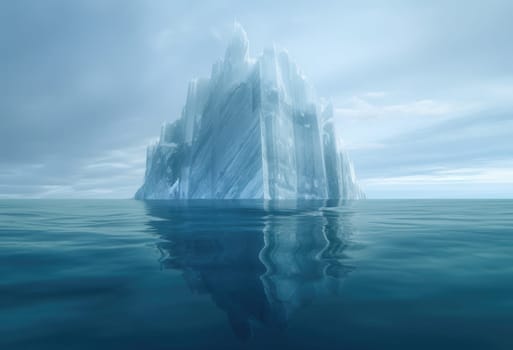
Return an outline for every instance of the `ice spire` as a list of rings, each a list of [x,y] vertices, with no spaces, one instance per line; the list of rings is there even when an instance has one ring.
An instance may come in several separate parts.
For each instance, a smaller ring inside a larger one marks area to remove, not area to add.
[[[226,50],[224,61],[222,64],[222,68],[219,75],[221,84],[220,88],[230,88],[234,85],[238,84],[246,78],[251,66],[249,55],[249,43],[246,32],[239,23],[235,22],[231,41]],[[217,69],[219,68],[215,67],[212,76],[217,76],[218,74]]]
[[[236,65],[240,63],[249,61],[249,43],[246,32],[242,26],[242,25],[237,22],[235,22],[231,41],[226,51],[225,58],[225,62],[232,65]]]

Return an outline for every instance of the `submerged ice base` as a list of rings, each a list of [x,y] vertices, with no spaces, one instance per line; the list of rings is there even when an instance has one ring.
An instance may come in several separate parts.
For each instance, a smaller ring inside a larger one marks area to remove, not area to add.
[[[340,150],[332,121],[333,107],[317,103],[312,90],[295,64],[291,62],[287,53],[273,48],[267,50],[257,59],[250,58],[248,38],[240,25],[236,25],[234,36],[226,51],[224,59],[214,64],[210,79],[193,80],[189,85],[187,99],[180,118],[173,123],[164,125],[158,143],[148,147],[145,182],[135,195],[137,199],[319,199],[327,198],[354,199],[362,198],[363,194],[356,182],[352,165],[346,153]]]

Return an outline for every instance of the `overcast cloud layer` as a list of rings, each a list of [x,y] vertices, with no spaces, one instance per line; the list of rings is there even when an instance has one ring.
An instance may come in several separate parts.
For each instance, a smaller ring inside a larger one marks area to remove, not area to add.
[[[258,55],[264,47],[274,43],[286,48],[321,96],[333,100],[340,135],[354,161],[357,175],[369,197],[513,197],[513,23],[513,1],[432,1],[424,3],[408,1],[315,2],[276,1],[116,1],[18,0],[0,2],[0,197],[99,198],[130,198],[143,180],[146,145],[157,137],[162,123],[178,118],[184,101],[188,80],[198,76],[209,76],[212,63],[222,55],[234,21],[239,21],[249,34],[252,56]]]

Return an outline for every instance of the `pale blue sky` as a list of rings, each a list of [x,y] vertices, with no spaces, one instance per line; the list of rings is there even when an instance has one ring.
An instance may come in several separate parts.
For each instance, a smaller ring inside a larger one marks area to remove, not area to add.
[[[254,1],[111,1],[21,0],[0,2],[0,197],[73,197],[130,198],[143,180],[146,145],[158,136],[161,123],[178,118],[184,101],[188,79],[209,75],[212,62],[221,57],[235,20],[244,25],[249,37],[251,54],[255,56],[272,43],[286,48],[304,72],[319,95],[333,100],[340,135],[354,162],[357,175],[369,198],[401,197],[513,197],[513,20],[513,2],[509,1],[372,1]]]

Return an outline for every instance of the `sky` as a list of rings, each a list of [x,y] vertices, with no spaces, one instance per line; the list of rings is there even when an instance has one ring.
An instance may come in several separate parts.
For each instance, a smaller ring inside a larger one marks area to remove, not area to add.
[[[188,80],[197,77],[208,77],[213,62],[222,57],[235,21],[243,25],[249,35],[251,56],[258,56],[265,47],[275,44],[285,48],[307,77],[319,96],[332,101],[339,135],[354,163],[357,176],[368,198],[513,198],[513,20],[513,2],[509,1],[292,1],[190,1],[18,0],[0,2],[0,198],[131,198],[143,181],[146,147],[158,137],[161,124],[179,118],[185,100]]]

